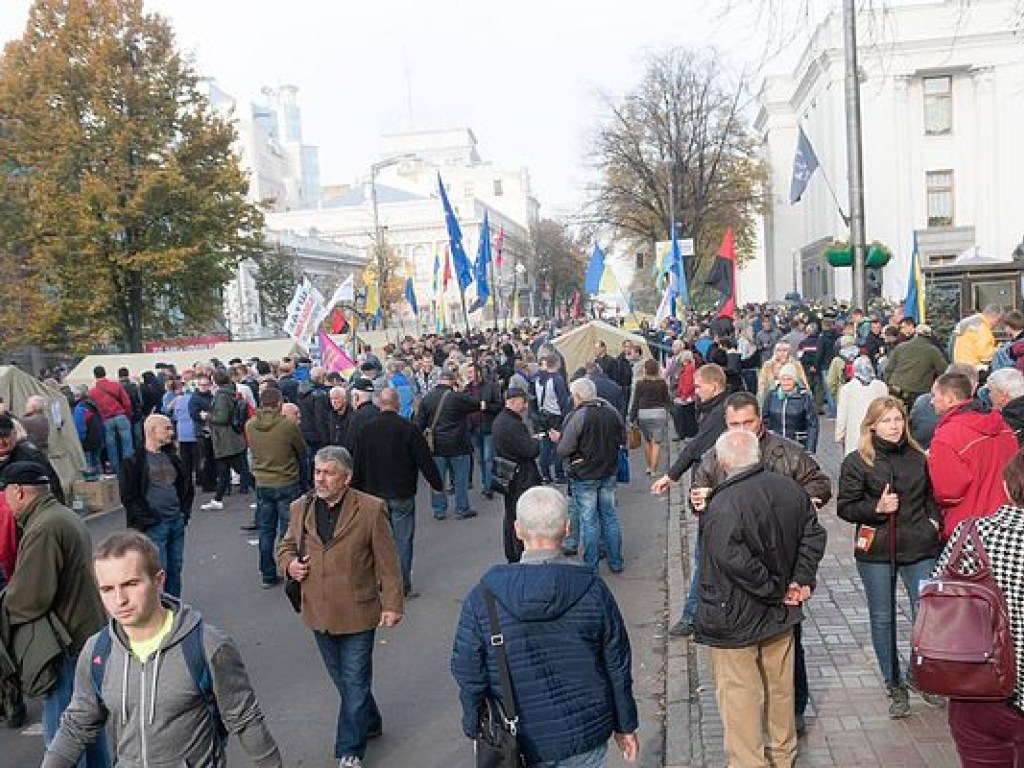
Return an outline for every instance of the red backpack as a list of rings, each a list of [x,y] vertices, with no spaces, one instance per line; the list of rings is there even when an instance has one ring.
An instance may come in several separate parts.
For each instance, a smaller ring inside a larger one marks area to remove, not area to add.
[[[914,680],[921,691],[954,698],[981,701],[1002,701],[1013,695],[1016,681],[1015,651],[1005,599],[992,574],[990,561],[984,549],[974,519],[970,519],[963,526],[943,571],[939,578],[921,583],[919,604],[911,641],[911,663]],[[978,570],[970,575],[963,575],[962,567],[973,562]],[[969,539],[973,550],[965,553],[964,545]]]

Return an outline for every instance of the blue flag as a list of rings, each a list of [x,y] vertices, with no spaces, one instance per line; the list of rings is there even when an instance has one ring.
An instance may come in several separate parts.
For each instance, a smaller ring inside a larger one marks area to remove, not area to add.
[[[669,256],[669,274],[671,303],[671,314],[675,318],[677,299],[685,308],[689,303],[688,288],[681,250],[677,236],[675,222],[673,222],[672,227],[671,250]]]
[[[418,305],[414,289],[414,286],[412,277],[408,277],[405,284],[405,290],[404,294],[405,298],[409,303],[414,314],[418,315]]]
[[[811,177],[820,164],[812,146],[802,127],[799,128],[798,142],[794,159],[790,196],[790,203],[794,204],[800,200],[805,191]]]
[[[473,280],[471,267],[463,246],[461,230],[447,195],[440,173],[438,173],[438,182],[439,192],[444,210],[454,268],[460,289],[464,291]]]
[[[595,244],[591,257],[586,270],[584,289],[585,293],[592,295],[600,293],[600,286],[605,267],[605,255],[599,245]]]
[[[468,311],[474,311],[485,306],[490,296],[490,290],[488,278],[488,272],[491,259],[491,248],[488,212],[485,212],[480,232],[480,240],[474,270],[474,275],[477,285],[477,297]]]

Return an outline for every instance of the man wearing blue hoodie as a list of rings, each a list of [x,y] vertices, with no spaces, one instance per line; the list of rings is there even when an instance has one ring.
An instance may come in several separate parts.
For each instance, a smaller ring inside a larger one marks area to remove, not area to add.
[[[225,768],[226,763],[224,734],[232,734],[258,768],[283,768],[283,760],[268,727],[240,655],[232,640],[202,619],[192,608],[162,593],[166,578],[155,545],[139,532],[123,532],[110,535],[95,549],[94,562],[100,594],[112,621],[86,642],[76,667],[73,696],[42,762],[42,768],[73,768],[89,744],[102,736],[109,721],[118,765],[189,765]],[[206,676],[197,679],[193,667],[200,658],[206,666]],[[201,680],[208,681],[207,697],[200,692]]]
[[[478,715],[484,699],[502,700],[492,631],[483,592],[483,586],[496,598],[498,618],[519,717],[518,740],[528,766],[541,763],[552,768],[599,768],[604,765],[610,736],[629,762],[636,761],[639,752],[637,707],[632,693],[631,650],[626,627],[611,591],[592,569],[565,558],[561,552],[568,525],[568,501],[556,488],[536,487],[525,492],[518,502],[515,529],[525,548],[520,563],[493,566],[464,601],[453,648],[451,669],[460,689],[464,734],[471,739],[478,737]]]

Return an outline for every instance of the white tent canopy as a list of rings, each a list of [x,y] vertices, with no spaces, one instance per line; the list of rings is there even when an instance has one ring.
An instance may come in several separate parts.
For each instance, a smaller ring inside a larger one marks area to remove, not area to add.
[[[116,376],[117,368],[126,367],[133,376],[154,368],[157,363],[171,363],[180,371],[199,362],[205,362],[215,358],[223,362],[236,358],[247,360],[254,357],[270,361],[289,356],[301,356],[307,354],[305,349],[291,338],[270,340],[223,342],[206,348],[145,353],[132,353],[86,356],[65,378],[68,384],[91,384],[93,380],[93,369],[98,365],[103,366],[111,377]]]
[[[602,339],[607,346],[610,355],[618,355],[623,341],[630,341],[640,349],[643,358],[652,357],[646,340],[642,336],[622,329],[599,320],[593,320],[552,340],[552,345],[565,357],[566,374],[571,376],[575,371],[584,366],[594,358],[594,343]]]

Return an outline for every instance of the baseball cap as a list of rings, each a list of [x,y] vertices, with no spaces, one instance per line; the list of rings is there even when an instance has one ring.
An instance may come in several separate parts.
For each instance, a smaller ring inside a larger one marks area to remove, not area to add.
[[[352,389],[362,392],[372,393],[374,390],[373,382],[368,379],[360,377],[352,384]]]
[[[30,461],[15,461],[4,467],[0,474],[0,490],[10,485],[49,485],[50,481],[46,468],[41,463]]]

